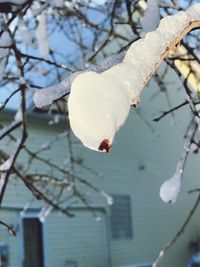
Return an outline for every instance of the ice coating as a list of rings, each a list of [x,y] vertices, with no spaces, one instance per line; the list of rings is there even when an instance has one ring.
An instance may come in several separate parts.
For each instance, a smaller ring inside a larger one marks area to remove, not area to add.
[[[78,76],[72,84],[72,92],[68,101],[69,115],[70,123],[74,133],[82,142],[86,146],[94,150],[106,151],[106,149],[98,149],[104,140],[108,140],[109,144],[111,145],[116,132],[125,121],[130,109],[130,101],[127,96],[115,80],[110,79],[106,77],[102,79],[99,74],[92,72],[87,72]]]
[[[179,194],[181,186],[181,175],[178,173],[177,173],[169,179],[167,180],[161,185],[160,190],[160,196],[163,201],[169,203],[174,203],[176,200]]]
[[[145,38],[139,40],[133,43],[128,50],[122,62],[99,74],[92,72],[86,72],[75,78],[72,84],[71,93],[69,97],[69,115],[71,128],[75,134],[82,142],[86,146],[94,150],[98,149],[104,140],[108,140],[111,144],[116,133],[126,120],[131,104],[137,103],[143,88],[170,50],[174,48],[187,33],[193,28],[200,26],[200,4],[195,4],[185,12],[180,12],[175,15],[166,17],[162,19],[158,28],[154,31],[146,34]]]

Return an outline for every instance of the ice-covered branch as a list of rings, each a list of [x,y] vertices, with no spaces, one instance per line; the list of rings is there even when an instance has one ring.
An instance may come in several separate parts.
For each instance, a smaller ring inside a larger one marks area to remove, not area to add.
[[[66,95],[69,95],[72,82],[81,72],[77,72],[72,74],[68,77],[61,81],[59,84],[52,86],[36,91],[33,97],[35,104],[37,108],[43,108],[52,104],[52,103]],[[124,58],[125,52],[122,52],[117,55],[111,56],[103,61],[99,64],[95,64],[95,65],[91,64],[87,69],[87,71],[93,71],[98,73],[102,73],[102,72],[119,63],[122,62],[123,58]]]
[[[68,103],[69,111],[69,115],[71,127],[76,136],[81,140],[83,144],[91,149],[108,152],[111,148],[113,139],[116,133],[126,120],[131,105],[137,105],[143,88],[168,53],[178,45],[180,41],[188,32],[194,28],[200,27],[200,4],[196,4],[184,12],[182,11],[175,15],[166,17],[162,19],[158,28],[154,31],[149,33],[143,38],[133,43],[128,50],[122,62],[114,66],[100,74],[92,71],[86,72],[81,74],[77,77],[73,81]]]

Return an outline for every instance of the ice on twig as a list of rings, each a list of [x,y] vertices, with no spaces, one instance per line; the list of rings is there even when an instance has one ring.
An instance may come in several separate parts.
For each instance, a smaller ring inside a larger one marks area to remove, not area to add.
[[[38,16],[38,26],[36,30],[36,36],[38,43],[38,47],[42,56],[46,59],[48,58],[49,54],[49,46],[48,39],[47,22],[47,16],[45,11],[44,11],[39,15]]]
[[[188,31],[195,27],[200,26],[200,4],[195,4],[185,12],[180,12],[175,15],[166,17],[162,19],[158,28],[154,31],[147,33],[145,37],[133,43],[128,50],[122,62],[99,74],[92,71],[83,73],[74,79],[72,84],[71,91],[68,102],[70,124],[74,133],[81,141],[85,146],[93,150],[110,152],[114,136],[119,129],[125,122],[129,112],[131,105],[137,106],[139,102],[141,92],[143,88],[163,60],[167,55],[170,49],[174,48]]]
[[[77,72],[76,74],[72,74],[70,77],[66,78],[58,84],[55,86],[51,86],[38,91],[34,94],[33,99],[35,103],[38,108],[43,108],[52,104],[54,101],[59,99],[65,95],[70,93],[70,88],[72,80],[79,74]]]
[[[55,85],[39,90],[36,91],[33,97],[34,102],[38,109],[39,108],[43,108],[48,106],[52,104],[53,102],[70,93],[70,88],[73,81],[81,72],[77,72],[72,74],[59,83]],[[88,70],[98,72],[96,73],[101,73],[101,72],[106,70],[112,66],[117,64],[121,62],[123,59],[125,54],[126,53],[122,52],[118,54],[110,57],[104,60],[99,64],[95,65],[91,64],[88,68]]]
[[[163,201],[169,203],[174,203],[176,201],[180,191],[181,185],[181,174],[179,173],[175,173],[175,175],[171,177],[171,178],[167,180],[161,185],[160,192],[160,196]]]
[[[12,154],[7,160],[0,165],[0,172],[5,172],[9,170],[12,164],[14,156]]]
[[[77,73],[73,74],[57,85],[37,91],[34,95],[34,101],[37,107],[40,108],[51,104],[70,92],[70,86],[72,82],[71,92],[69,99],[69,113],[71,128],[84,145],[94,150],[103,151],[107,152],[111,150],[113,138],[118,130],[125,123],[131,105],[137,106],[139,102],[141,92],[144,86],[149,80],[170,50],[174,48],[187,33],[192,29],[200,26],[200,4],[195,4],[186,11],[177,13],[176,15],[166,17],[162,19],[159,26],[155,31],[147,33],[145,37],[133,43],[128,50],[122,62],[112,67],[111,66],[121,61],[123,57],[118,61],[112,64],[108,64],[102,67],[91,68],[89,72],[82,72],[77,78]],[[102,74],[94,73],[97,72]]]

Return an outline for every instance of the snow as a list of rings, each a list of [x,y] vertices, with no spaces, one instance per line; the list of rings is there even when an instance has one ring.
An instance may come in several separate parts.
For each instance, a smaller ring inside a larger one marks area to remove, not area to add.
[[[77,3],[77,0],[73,0],[70,2],[66,1],[65,4],[65,6],[69,9],[73,10],[75,7]]]
[[[146,10],[143,18],[141,22],[142,27],[144,32],[147,32],[155,30],[158,26],[160,21],[160,12],[157,0],[148,0],[147,3],[148,6]]]
[[[49,45],[48,40],[47,23],[47,16],[45,11],[43,11],[38,17],[38,26],[36,30],[36,38],[38,43],[38,47],[40,51],[42,58],[43,56],[46,60],[48,58],[49,54]]]
[[[143,38],[133,43],[128,50],[122,63],[114,66],[100,74],[91,71],[83,73],[74,79],[72,84],[71,91],[68,102],[70,124],[74,133],[86,147],[98,151],[104,151],[108,152],[111,148],[113,139],[116,133],[125,122],[128,115],[131,104],[137,104],[143,88],[167,54],[169,49],[174,47],[180,38],[182,38],[192,27],[192,23],[196,24],[196,19],[200,20],[200,4],[194,4],[188,11],[179,13],[173,16],[169,16],[161,20],[159,27],[154,31],[149,33]],[[165,188],[170,187],[175,187],[171,201],[175,201],[180,185],[178,179],[171,179],[162,188],[161,194],[164,200],[170,200],[170,195],[166,196]]]
[[[39,217],[41,222],[45,222],[46,219],[50,213],[53,209],[53,207],[51,206],[45,206],[47,207],[43,207],[40,212],[39,215]]]

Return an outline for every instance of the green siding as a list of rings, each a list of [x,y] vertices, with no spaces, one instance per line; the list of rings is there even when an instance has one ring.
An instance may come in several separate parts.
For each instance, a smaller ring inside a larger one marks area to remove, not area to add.
[[[101,221],[96,221],[91,213],[85,209],[79,210],[72,210],[76,216],[75,218],[71,218],[67,220],[63,215],[56,213],[51,214],[47,221],[47,232],[50,233],[47,238],[48,246],[48,266],[50,267],[59,266],[57,267],[68,266],[74,266],[69,263],[77,262],[78,267],[108,267],[108,243],[106,233],[106,222],[105,213],[96,210],[97,215],[101,217]]]

